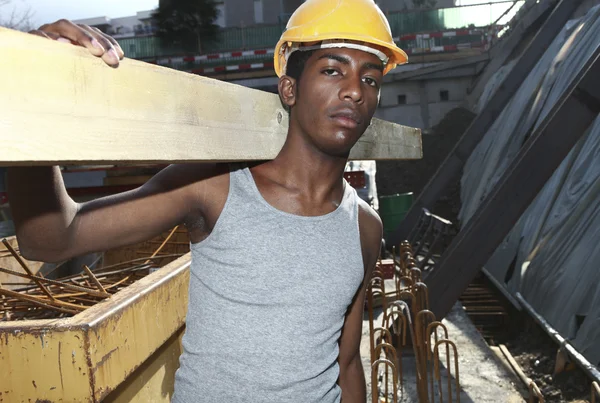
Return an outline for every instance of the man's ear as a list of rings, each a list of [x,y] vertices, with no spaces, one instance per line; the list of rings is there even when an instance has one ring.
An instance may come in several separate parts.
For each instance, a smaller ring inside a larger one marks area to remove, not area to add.
[[[289,76],[283,75],[279,80],[278,86],[278,90],[279,94],[282,104],[288,108],[288,109],[295,105],[297,96],[297,89],[296,85],[297,83],[295,79]]]

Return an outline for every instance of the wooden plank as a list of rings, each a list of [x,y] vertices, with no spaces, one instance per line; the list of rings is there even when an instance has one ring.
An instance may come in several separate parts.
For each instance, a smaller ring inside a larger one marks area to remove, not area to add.
[[[416,226],[420,215],[423,208],[431,209],[435,203],[443,194],[447,187],[460,173],[469,156],[506,105],[568,20],[570,16],[583,0],[561,0],[545,22],[513,68],[481,111],[473,121],[454,148],[443,162],[417,198],[398,227],[388,240],[388,244],[396,245],[405,240],[412,228]]]
[[[113,69],[81,48],[0,27],[0,48],[5,62],[0,64],[0,76],[5,78],[0,89],[0,142],[0,163],[4,165],[141,163],[262,160],[274,158],[280,150],[287,134],[288,116],[277,95],[133,60],[123,59],[119,68]],[[422,157],[420,130],[374,119],[373,123],[352,151],[350,159],[418,159]]]
[[[443,318],[511,230],[520,217],[573,147],[597,117],[600,112],[600,82],[597,78],[600,74],[600,46],[597,46],[590,58],[577,74],[537,130],[533,132],[504,174],[470,219],[454,239],[437,264],[436,269],[425,278],[430,294],[436,297],[431,299],[430,309],[439,318]]]

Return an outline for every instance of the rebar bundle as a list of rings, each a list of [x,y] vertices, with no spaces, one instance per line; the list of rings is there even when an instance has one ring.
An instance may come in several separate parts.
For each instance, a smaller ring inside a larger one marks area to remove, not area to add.
[[[371,278],[367,291],[367,307],[369,315],[372,389],[372,403],[397,402],[401,400],[405,381],[401,360],[405,349],[415,360],[416,388],[419,401],[423,403],[437,401],[460,402],[460,393],[458,359],[458,352],[455,344],[448,339],[448,330],[429,309],[429,300],[427,287],[422,281],[422,272],[410,243],[404,242],[400,245],[398,254],[394,248],[391,274],[385,267],[390,264],[380,260]],[[374,305],[381,305],[383,309],[383,317],[380,328],[374,326]]]
[[[23,278],[22,282],[0,283],[0,321],[10,321],[44,319],[55,319],[73,316],[93,306],[132,284],[162,266],[166,260],[174,260],[185,253],[166,254],[161,252],[179,227],[175,227],[161,243],[152,255],[119,263],[93,270],[84,265],[80,274],[54,279],[46,278],[40,274],[34,274],[19,254],[6,239],[2,241],[7,250],[17,261],[22,268],[23,272],[8,269],[0,267],[0,272],[9,274],[16,278]],[[11,290],[5,287],[11,285]]]

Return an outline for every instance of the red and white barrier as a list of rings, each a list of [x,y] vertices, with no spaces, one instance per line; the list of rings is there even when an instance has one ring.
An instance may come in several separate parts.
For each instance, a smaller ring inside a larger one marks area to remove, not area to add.
[[[398,42],[399,41],[411,40],[426,39],[434,38],[451,37],[463,36],[474,35],[482,35],[484,32],[484,30],[478,29],[471,29],[473,30],[465,29],[457,30],[434,32],[418,34],[411,34],[399,36],[394,38],[394,41]]]
[[[256,70],[270,68],[274,68],[274,63],[270,62],[266,63],[255,63],[251,64],[249,63],[243,64],[212,67],[194,69],[188,72],[195,74],[210,74],[232,72],[239,71]]]
[[[428,54],[433,53],[456,52],[462,49],[485,47],[486,43],[484,38],[485,30],[481,29],[462,29],[455,30],[404,35],[394,38],[394,41],[422,40],[434,38],[455,37],[474,35],[482,35],[482,41],[455,45],[434,46],[429,48],[409,48],[405,50],[408,55]],[[270,56],[274,54],[274,49],[258,49],[253,50],[229,52],[201,55],[179,57],[165,58],[150,61],[150,63],[169,66],[174,63],[197,62],[222,59],[225,64],[225,59],[240,58],[252,56]],[[273,68],[273,62],[259,62],[257,63],[227,64],[227,65],[212,67],[202,67],[188,71],[189,73],[205,75],[239,71],[258,70],[262,69]]]
[[[241,51],[221,53],[202,55],[178,57],[166,58],[151,61],[151,63],[162,65],[168,65],[173,63],[194,62],[204,61],[211,60],[226,59],[240,57],[256,56],[265,55],[274,55],[274,49],[259,49],[257,50]]]

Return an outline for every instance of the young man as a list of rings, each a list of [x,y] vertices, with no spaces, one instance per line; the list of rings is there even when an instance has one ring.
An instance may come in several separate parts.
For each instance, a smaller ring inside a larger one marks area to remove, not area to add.
[[[281,100],[291,110],[288,137],[279,155],[272,161],[248,165],[191,164],[169,166],[137,190],[77,205],[66,193],[58,167],[14,168],[9,171],[9,194],[22,254],[31,259],[60,261],[70,257],[148,239],[182,222],[189,229],[192,257],[187,324],[173,398],[174,402],[340,402],[365,402],[366,389],[359,351],[365,288],[379,253],[383,227],[377,215],[342,178],[349,151],[368,127],[377,106],[384,74],[407,58],[393,42],[387,20],[372,0],[308,0],[294,13],[276,49],[275,62]],[[39,34],[53,38],[64,37],[85,46],[115,66],[122,53],[112,40],[91,29],[63,21],[41,28]]]

